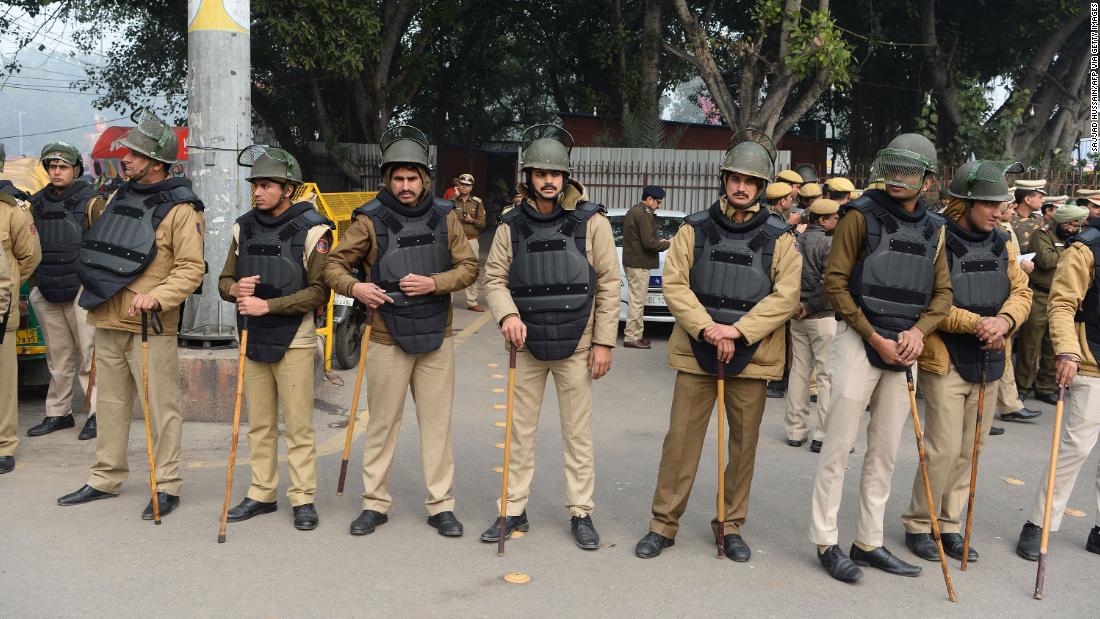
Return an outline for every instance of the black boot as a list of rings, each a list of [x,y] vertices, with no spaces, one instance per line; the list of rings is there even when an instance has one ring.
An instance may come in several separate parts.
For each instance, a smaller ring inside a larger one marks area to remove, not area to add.
[[[908,563],[898,558],[882,545],[870,551],[865,551],[854,543],[850,549],[851,559],[858,565],[875,567],[891,574],[910,577],[915,577],[921,574],[923,568]]]
[[[1091,531],[1086,541],[1086,550],[1092,553],[1100,554],[1100,526],[1094,526]]]
[[[862,579],[863,575],[863,571],[847,556],[843,552],[837,545],[831,545],[823,552],[818,552],[818,558],[821,563],[833,578],[846,583],[855,583]]]
[[[590,515],[586,515],[582,517],[575,516],[571,517],[571,529],[577,546],[583,549],[590,550],[597,549],[600,544],[600,539],[598,534],[593,525]]]
[[[85,423],[78,436],[78,440],[86,440],[95,439],[97,436],[97,423],[95,414],[91,414],[88,418]]]
[[[246,520],[259,515],[270,513],[277,511],[277,502],[262,502],[246,497],[238,504],[227,511],[227,522],[238,522]]]
[[[946,554],[951,557],[957,560],[961,560],[964,542],[963,536],[958,533],[941,533],[941,540]],[[979,558],[979,553],[972,547],[968,549],[968,562],[976,562]]]
[[[179,496],[175,495],[171,495],[165,492],[157,492],[157,503],[159,511],[159,516],[163,517],[169,514],[177,508],[180,502]],[[152,498],[142,513],[142,520],[153,520],[154,518]]]
[[[76,491],[63,496],[56,500],[59,506],[69,506],[82,504],[97,500],[117,497],[117,494],[101,491],[88,485],[85,485]]]
[[[1039,559],[1040,551],[1042,528],[1028,521],[1024,524],[1019,537],[1016,549],[1016,554],[1022,558],[1031,561],[1036,561]]]
[[[1005,429],[1003,427],[991,426],[990,425],[989,436],[997,436],[1005,434]]]
[[[998,418],[1003,421],[1029,421],[1038,417],[1042,414],[1041,412],[1024,407],[1019,410],[1000,414]]]
[[[293,507],[294,527],[299,530],[313,530],[317,528],[319,523],[319,518],[313,503],[309,503]]]
[[[440,535],[451,537],[460,537],[463,533],[463,526],[452,511],[445,511],[428,517],[427,521],[429,525],[436,529]]]
[[[723,537],[723,548],[725,556],[733,561],[740,562],[747,562],[751,556],[751,550],[739,534],[728,534]]]
[[[1053,406],[1057,404],[1057,396],[1052,392],[1040,392],[1036,391],[1035,395],[1035,399]]]
[[[4,474],[9,473],[14,470],[15,466],[15,460],[14,456],[0,456],[0,474]]]
[[[525,511],[518,516],[507,516],[505,520],[505,539],[509,539],[514,531],[527,532],[529,529],[529,523]],[[499,536],[500,530],[498,518],[494,518],[493,522],[490,527],[481,534],[480,541],[488,543],[494,543],[499,541]]]
[[[350,524],[350,533],[357,536],[366,535],[373,533],[377,527],[388,522],[388,515],[374,510],[363,510],[359,516]]]
[[[27,430],[27,436],[34,437],[43,436],[59,430],[71,428],[75,427],[75,422],[71,413],[67,415],[52,417],[45,417],[41,423]]]
[[[939,555],[938,548],[931,534],[929,533],[907,533],[905,535],[905,542],[908,549],[914,554],[920,558],[928,561],[939,562]]]
[[[665,537],[655,532],[648,532],[637,544],[635,550],[635,555],[640,558],[646,559],[658,556],[664,548],[673,546],[676,543],[674,539]]]

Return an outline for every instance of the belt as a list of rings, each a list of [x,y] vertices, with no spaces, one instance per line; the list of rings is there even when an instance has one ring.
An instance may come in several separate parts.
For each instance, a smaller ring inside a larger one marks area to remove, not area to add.
[[[1050,288],[1046,287],[1035,284],[1029,284],[1029,287],[1037,291],[1042,292],[1048,294],[1050,293]]]

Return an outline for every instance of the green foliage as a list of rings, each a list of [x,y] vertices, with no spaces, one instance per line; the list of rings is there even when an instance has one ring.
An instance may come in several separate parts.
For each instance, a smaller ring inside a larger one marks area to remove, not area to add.
[[[380,45],[379,37],[382,27],[382,19],[375,3],[355,0],[331,0],[308,2],[297,0],[266,0],[252,4],[253,30],[253,47],[264,46],[281,53],[275,54],[284,58],[286,67],[347,77],[356,75],[363,70],[365,61],[377,59]]]
[[[844,39],[834,20],[828,12],[818,11],[811,11],[807,19],[798,19],[790,35],[790,54],[782,60],[797,76],[805,78],[819,68],[824,68],[830,77],[831,84],[838,87],[844,87],[850,84],[851,76],[849,71],[852,61],[851,47]]]

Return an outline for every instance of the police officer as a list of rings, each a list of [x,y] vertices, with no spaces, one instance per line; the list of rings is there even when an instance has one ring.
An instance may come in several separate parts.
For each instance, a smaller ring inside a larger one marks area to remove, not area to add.
[[[1034,388],[1034,398],[1051,405],[1056,404],[1055,385],[1055,366],[1054,352],[1048,327],[1047,304],[1051,282],[1060,258],[1071,237],[1085,225],[1089,212],[1083,207],[1074,205],[1061,207],[1055,211],[1053,228],[1041,227],[1030,238],[1030,250],[1034,255],[1035,268],[1029,277],[1029,284],[1034,293],[1033,305],[1027,320],[1021,328],[1017,341],[1017,355],[1015,369],[1015,378],[1020,391],[1025,393]]]
[[[248,404],[251,485],[245,498],[228,512],[228,521],[237,522],[277,510],[278,464],[278,410],[282,405],[290,485],[286,494],[293,510],[294,527],[300,530],[316,529],[319,519],[313,502],[317,484],[313,418],[314,382],[315,310],[328,302],[329,289],[322,280],[322,268],[331,244],[333,224],[322,216],[308,199],[292,202],[302,181],[301,168],[294,157],[282,149],[253,145],[241,151],[237,161],[250,168],[254,209],[239,217],[232,228],[233,240],[218,284],[222,298],[237,305],[240,327],[249,331],[243,380],[244,395]]]
[[[872,180],[884,183],[886,190],[871,189],[843,208],[827,261],[824,286],[832,304],[843,319],[832,342],[831,400],[825,422],[826,436],[814,483],[810,539],[818,548],[818,558],[830,575],[843,582],[857,582],[863,574],[854,561],[898,575],[915,576],[922,570],[895,557],[883,545],[883,518],[902,429],[910,417],[904,368],[912,365],[922,352],[924,337],[935,329],[951,307],[951,282],[943,250],[943,219],[929,212],[918,197],[932,185],[936,164],[936,148],[927,138],[918,134],[902,134],[878,152],[872,166]],[[871,412],[867,430],[867,450],[861,472],[859,526],[848,558],[839,546],[837,522],[847,461],[869,403]]]
[[[324,282],[339,294],[352,297],[374,310],[366,372],[369,415],[363,452],[363,512],[350,524],[351,535],[367,535],[386,522],[392,501],[389,482],[407,392],[413,391],[420,434],[422,468],[427,491],[428,524],[444,536],[461,537],[464,528],[455,516],[452,492],[454,465],[451,438],[451,420],[454,391],[454,347],[450,295],[473,284],[478,275],[478,263],[452,202],[433,200],[430,190],[429,144],[423,132],[403,124],[390,129],[381,137],[383,186],[375,199],[355,210],[350,227],[324,265]]]
[[[822,198],[815,201],[807,212],[808,227],[798,240],[798,248],[802,258],[800,301],[796,314],[790,324],[792,359],[791,376],[786,399],[786,432],[788,446],[801,447],[811,435],[806,420],[810,413],[809,392],[811,371],[816,369],[817,398],[814,404],[813,427],[810,450],[816,453],[820,452],[824,436],[824,419],[829,399],[829,384],[828,350],[838,325],[823,286],[823,277],[832,234],[839,220],[838,211],[840,206],[835,200]]]
[[[18,424],[17,393],[18,384],[16,343],[16,332],[20,321],[18,296],[21,285],[32,276],[42,257],[39,239],[29,208],[28,196],[8,181],[1,181],[0,186],[0,395],[0,456],[0,474],[10,473],[15,468],[15,452],[19,441],[17,435]],[[0,171],[3,171],[3,154],[0,150]]]
[[[848,179],[844,177],[835,177],[828,179],[825,183],[825,190],[828,194],[826,197],[836,202],[842,206],[850,201],[855,188],[852,182]]]
[[[82,157],[77,148],[64,142],[52,142],[42,149],[40,161],[50,179],[50,183],[33,196],[31,211],[42,240],[43,260],[35,274],[36,286],[30,293],[29,299],[47,343],[47,365],[51,376],[45,404],[46,416],[42,422],[26,431],[29,437],[41,436],[76,425],[71,410],[74,374],[78,376],[82,394],[86,395],[93,354],[94,328],[87,322],[87,312],[76,303],[81,286],[77,274],[77,259],[84,233],[90,226],[89,211],[102,209],[102,199],[91,184],[78,178],[83,174]],[[78,437],[81,441],[96,437],[95,388],[88,417]]]
[[[644,335],[644,307],[649,286],[651,270],[658,268],[660,261],[660,253],[668,249],[670,241],[660,238],[655,214],[665,197],[665,189],[651,185],[643,188],[641,201],[630,209],[624,218],[622,228],[622,260],[627,282],[628,296],[627,318],[624,328],[624,348],[650,349],[650,342]]]
[[[720,411],[729,425],[729,460],[725,465],[722,545],[726,557],[737,562],[749,561],[751,550],[740,534],[746,521],[760,425],[766,402],[766,381],[780,378],[784,361],[784,325],[797,309],[802,261],[795,248],[790,226],[761,205],[759,197],[773,176],[775,147],[764,133],[750,129],[736,133],[720,167],[721,197],[706,210],[688,216],[674,238],[667,256],[663,279],[665,296],[676,321],[669,344],[668,365],[677,371],[668,431],[663,444],[648,533],[636,544],[635,556],[651,559],[673,544],[696,474],[708,424],[717,394],[718,362],[725,365],[725,411]]]
[[[474,180],[473,174],[465,173],[458,177],[458,190],[454,200],[455,208],[459,213],[463,228],[474,255],[480,262],[479,235],[486,226],[486,209],[482,199],[472,195]],[[465,290],[467,309],[476,312],[485,311],[478,303],[478,284],[476,281]]]
[[[803,209],[808,209],[813,202],[822,197],[823,192],[821,185],[815,182],[808,182],[801,186],[799,193],[799,207]]]
[[[1037,215],[1041,208],[1043,198],[1046,194],[1045,188],[1046,180],[1029,180],[1021,179],[1016,181],[1015,185],[1013,214],[1010,219],[1010,224],[1014,231],[1020,244],[1021,250],[1029,248],[1032,235],[1045,226],[1042,218]]]
[[[1026,407],[1020,397],[1015,378],[1015,370],[1012,362],[1013,350],[1013,338],[1007,338],[1006,342],[1005,357],[1005,368],[997,387],[997,404],[996,409],[999,419],[1005,421],[1029,421],[1040,416],[1041,412]],[[1001,203],[1001,212],[998,224],[1000,228],[1008,237],[1007,244],[1011,245],[1017,256],[1022,252],[1011,222],[1015,201],[1011,198]],[[1034,268],[1034,262],[1022,259],[1017,261],[1024,275],[1030,274]],[[991,436],[1001,435],[1005,431],[1003,427],[991,426],[989,432]],[[1009,187],[1009,195],[1014,194],[1016,187]]]
[[[992,424],[998,383],[1005,369],[1005,347],[1014,330],[1026,319],[1032,295],[1007,234],[997,225],[1001,202],[1009,198],[1005,172],[1023,172],[1022,164],[1007,166],[1003,162],[971,161],[959,167],[948,188],[951,198],[944,212],[946,236],[945,245],[953,289],[953,306],[935,333],[928,334],[919,362],[925,407],[924,435],[927,454],[928,474],[945,552],[955,559],[963,558],[962,513],[968,498],[978,400],[981,384],[985,385],[981,434],[983,442]],[[902,519],[906,529],[905,544],[916,556],[929,561],[939,561],[939,550],[931,534],[931,523],[922,474],[915,474],[911,504]],[[971,546],[968,561],[976,561],[979,553]]]
[[[135,399],[141,397],[142,374],[141,353],[142,313],[151,313],[148,378],[159,514],[165,516],[179,506],[182,415],[180,408],[180,369],[176,339],[181,304],[198,288],[204,275],[203,246],[204,222],[202,201],[192,192],[190,179],[169,177],[169,169],[177,159],[178,141],[172,129],[148,110],[138,110],[132,117],[137,124],[119,142],[128,149],[121,162],[128,180],[110,197],[102,214],[92,212],[92,228],[86,233],[78,260],[78,275],[83,288],[78,303],[89,312],[88,321],[96,327],[95,344],[99,390],[97,401],[98,432],[95,464],[85,486],[58,499],[60,506],[75,505],[116,496],[128,474],[127,450]],[[142,519],[153,519],[152,499],[142,514]]]
[[[1055,471],[1051,531],[1058,531],[1075,482],[1100,436],[1100,368],[1096,365],[1100,355],[1100,283],[1097,270],[1100,265],[1100,220],[1094,220],[1073,238],[1059,261],[1050,289],[1048,307],[1049,325],[1056,357],[1056,383],[1065,388],[1065,422]],[[1016,551],[1019,556],[1034,562],[1039,556],[1048,472],[1036,487],[1036,492],[1029,518],[1021,530]],[[1097,505],[1096,520],[1084,544],[1087,551],[1100,555],[1100,469],[1097,475]],[[1075,205],[1061,207],[1056,214],[1063,209],[1084,209]]]
[[[486,265],[486,293],[489,307],[507,343],[518,349],[512,446],[507,492],[505,535],[529,529],[526,507],[534,471],[534,441],[548,374],[552,374],[556,385],[565,462],[566,496],[575,543],[582,549],[598,549],[600,540],[591,519],[595,478],[591,425],[592,382],[610,371],[612,350],[616,342],[620,304],[618,260],[611,228],[601,206],[588,201],[585,187],[570,175],[569,154],[574,140],[566,131],[555,125],[535,125],[524,131],[520,158],[525,180],[519,187],[526,201],[503,215],[503,224],[497,229]],[[484,542],[498,542],[497,519],[479,538]]]

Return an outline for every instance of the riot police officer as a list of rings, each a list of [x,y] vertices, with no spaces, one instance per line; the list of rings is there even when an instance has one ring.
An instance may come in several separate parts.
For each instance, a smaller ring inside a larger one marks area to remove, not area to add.
[[[314,530],[320,522],[313,501],[317,484],[313,418],[315,341],[314,312],[328,301],[329,289],[322,280],[322,268],[331,244],[333,224],[320,214],[309,199],[293,200],[302,180],[301,169],[296,159],[283,149],[254,145],[242,150],[237,161],[250,168],[254,209],[239,217],[232,228],[233,240],[219,280],[220,297],[237,305],[240,327],[249,331],[243,380],[248,407],[251,484],[246,497],[228,512],[228,522],[237,522],[277,510],[278,464],[278,411],[282,405],[290,486],[286,494],[293,510],[294,526],[300,530]]]
[[[381,139],[383,186],[375,199],[355,210],[350,227],[324,265],[324,282],[339,294],[352,297],[374,309],[366,371],[369,415],[363,452],[363,511],[350,525],[351,535],[368,535],[387,521],[392,499],[388,485],[407,392],[413,390],[420,433],[423,473],[427,491],[428,524],[445,536],[461,536],[464,529],[454,514],[453,482],[454,464],[451,442],[451,419],[454,390],[454,350],[450,295],[476,282],[479,267],[453,202],[433,200],[430,190],[429,144],[422,131],[403,125],[389,129]]]
[[[119,142],[128,149],[122,163],[128,180],[110,197],[102,214],[92,213],[93,225],[85,236],[78,260],[77,274],[83,287],[78,303],[89,312],[88,321],[94,326],[98,389],[98,432],[95,463],[89,479],[83,487],[58,499],[59,505],[68,506],[116,496],[128,475],[127,449],[135,400],[142,384],[141,339],[143,314],[151,314],[154,327],[148,337],[148,379],[159,511],[163,517],[179,506],[182,417],[180,406],[180,370],[176,338],[181,305],[200,285],[206,268],[203,258],[204,205],[191,189],[190,179],[170,177],[169,170],[178,157],[178,140],[173,130],[149,110],[139,110],[131,116],[137,124]],[[142,519],[153,520],[152,499],[142,514]]]
[[[548,375],[553,374],[558,397],[565,462],[566,498],[574,540],[581,549],[598,549],[599,537],[591,518],[595,480],[591,422],[592,381],[608,373],[617,336],[619,309],[619,267],[611,228],[601,205],[590,203],[584,186],[571,176],[569,156],[573,141],[567,131],[554,125],[536,125],[524,131],[520,162],[526,180],[518,187],[526,200],[503,215],[486,262],[486,300],[506,342],[517,349],[515,404],[505,526],[506,538],[529,527],[526,510],[534,468],[534,440]],[[496,520],[479,538],[484,542],[496,542],[500,537]]]
[[[93,352],[94,328],[87,322],[87,312],[76,303],[81,288],[77,273],[77,260],[84,234],[90,225],[89,213],[95,209],[102,210],[102,199],[91,184],[78,178],[83,174],[82,157],[77,148],[64,142],[51,142],[42,149],[40,160],[50,179],[50,183],[33,196],[31,211],[42,239],[43,261],[35,272],[36,287],[31,291],[29,299],[48,345],[47,358],[50,380],[46,401],[45,420],[27,431],[28,436],[41,436],[76,425],[70,410],[76,374],[83,393],[87,394]],[[96,437],[95,388],[88,417],[78,437],[81,441]]]
[[[721,528],[717,517],[711,524],[724,532],[718,541],[729,560],[747,562],[752,552],[740,534],[746,520],[760,426],[766,402],[767,381],[780,379],[785,364],[784,325],[798,309],[802,260],[794,246],[792,227],[764,206],[759,198],[773,178],[776,149],[766,134],[750,129],[736,133],[719,169],[722,196],[706,210],[689,215],[677,233],[666,256],[663,281],[665,298],[676,320],[669,344],[668,365],[677,371],[668,430],[663,444],[648,533],[636,544],[636,557],[653,558],[674,542],[696,474],[711,411],[718,394],[716,376],[719,362],[725,365],[725,411],[719,411],[719,423],[729,422],[728,462],[719,464],[725,467]]]

